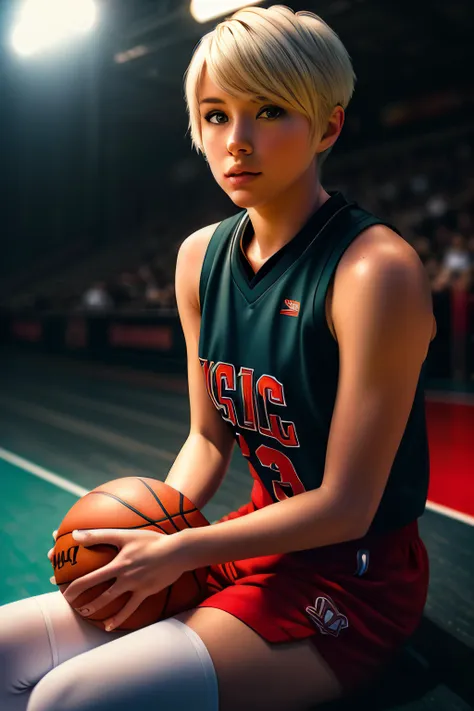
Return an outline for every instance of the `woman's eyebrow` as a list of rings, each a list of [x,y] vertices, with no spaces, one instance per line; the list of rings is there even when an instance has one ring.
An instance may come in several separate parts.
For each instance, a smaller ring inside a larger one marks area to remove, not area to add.
[[[215,103],[220,104],[224,104],[226,103],[222,100],[217,98],[207,97],[209,98],[205,98],[199,101],[199,104],[208,103]]]
[[[227,103],[223,100],[218,98],[212,97],[208,97],[199,101],[199,105],[203,104],[204,103],[209,103],[223,104]],[[262,96],[256,96],[255,99],[251,99],[249,100],[253,103],[258,103],[262,102],[269,101],[268,97]]]

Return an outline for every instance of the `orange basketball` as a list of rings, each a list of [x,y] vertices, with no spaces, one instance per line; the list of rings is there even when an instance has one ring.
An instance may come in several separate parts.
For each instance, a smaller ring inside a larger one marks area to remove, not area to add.
[[[78,529],[99,529],[104,528],[148,530],[171,534],[188,527],[199,527],[209,525],[208,521],[190,500],[169,485],[151,478],[127,477],[107,482],[89,492],[75,503],[66,515],[59,527],[51,561],[53,565],[55,579],[58,585],[66,584],[109,563],[115,556],[118,550],[115,546],[102,544],[84,547],[73,539],[72,531]],[[133,614],[116,629],[123,630],[135,630],[171,616],[196,605],[205,597],[207,568],[202,568],[192,571],[187,571],[172,585],[145,599]],[[97,627],[104,629],[104,622],[122,609],[132,594],[126,592],[86,619]],[[115,582],[115,578],[89,589],[74,600],[74,607],[79,608],[96,598]]]

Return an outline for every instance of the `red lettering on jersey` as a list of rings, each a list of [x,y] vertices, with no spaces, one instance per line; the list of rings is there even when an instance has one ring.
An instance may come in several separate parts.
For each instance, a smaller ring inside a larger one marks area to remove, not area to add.
[[[284,453],[261,444],[256,451],[256,455],[260,463],[264,466],[279,474],[279,478],[272,481],[273,490],[276,498],[280,501],[287,499],[304,492],[305,488],[298,475],[290,459]]]
[[[241,367],[239,374],[243,406],[243,413],[244,421],[242,427],[250,430],[257,431],[257,426],[254,396],[254,370],[249,368]]]
[[[216,364],[215,370],[211,376],[213,380],[215,379],[217,394],[217,399],[219,403],[219,408],[222,412],[223,418],[231,423],[235,426],[237,423],[237,418],[234,403],[231,397],[223,395],[223,388],[228,391],[235,391],[235,369],[233,365],[221,362]]]
[[[262,375],[257,382],[257,394],[262,400],[259,412],[263,414],[263,420],[259,424],[259,430],[262,434],[276,439],[285,446],[290,446],[297,447],[299,444],[294,423],[290,421],[283,421],[279,416],[272,414],[268,417],[267,403],[286,407],[283,385],[271,375]]]
[[[271,470],[279,475],[279,479],[273,479],[272,485],[275,498],[280,501],[290,498],[306,491],[304,486],[297,473],[292,462],[284,453],[264,445],[260,445],[254,453],[260,465]],[[250,472],[254,482],[251,497],[254,504],[259,508],[269,505],[273,500],[257,471],[250,460],[251,451],[243,435],[237,434],[237,441],[243,455],[247,460]]]
[[[248,430],[259,431],[262,435],[273,438],[286,447],[300,447],[295,425],[292,421],[282,420],[281,416],[268,412],[268,404],[282,407],[286,407],[283,385],[275,377],[268,375],[261,376],[255,385],[254,380],[254,369],[243,367],[239,370],[240,389],[236,389],[236,373],[235,368],[231,363],[215,362],[199,358],[202,367],[208,392],[216,408],[221,412],[224,419],[234,425]],[[243,414],[243,423],[238,421],[237,412],[241,410],[235,405],[241,405]]]
[[[210,362],[206,359],[199,358],[200,363],[203,369],[204,378],[207,391],[215,407],[219,410],[219,404],[216,399],[213,392],[211,381],[211,371],[215,365],[214,362]]]

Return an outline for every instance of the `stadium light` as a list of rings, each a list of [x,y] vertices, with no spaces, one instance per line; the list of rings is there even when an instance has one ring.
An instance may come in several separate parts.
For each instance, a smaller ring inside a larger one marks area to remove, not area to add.
[[[242,0],[191,0],[190,12],[193,18],[200,23],[204,23],[208,21],[224,15],[229,12],[233,12],[244,7],[259,4],[264,0],[256,0],[253,2],[246,2]]]
[[[11,43],[15,51],[22,56],[28,56],[57,45],[62,44],[73,37],[84,33],[92,29],[97,21],[97,9],[94,0],[23,0],[18,16],[17,23],[12,32]]]

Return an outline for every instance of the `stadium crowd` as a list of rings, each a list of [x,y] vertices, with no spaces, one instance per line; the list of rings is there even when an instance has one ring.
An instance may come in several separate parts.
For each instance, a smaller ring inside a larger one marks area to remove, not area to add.
[[[442,146],[434,143],[402,152],[388,167],[384,160],[380,169],[355,170],[347,179],[346,193],[354,197],[362,205],[395,225],[417,252],[427,271],[433,292],[440,292],[451,289],[463,290],[474,294],[474,175],[472,169],[474,145],[471,137],[449,141]]]

